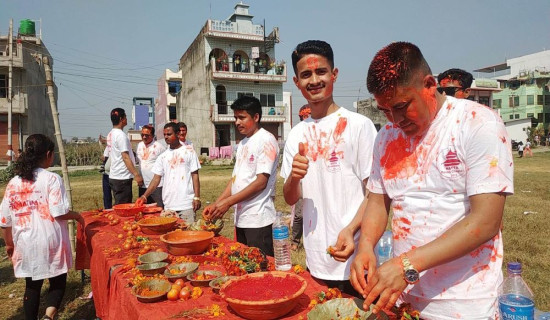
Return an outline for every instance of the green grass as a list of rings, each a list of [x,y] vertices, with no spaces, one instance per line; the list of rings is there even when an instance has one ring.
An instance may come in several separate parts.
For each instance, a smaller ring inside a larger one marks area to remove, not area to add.
[[[549,235],[550,225],[550,152],[534,153],[534,158],[515,158],[515,194],[507,199],[504,217],[504,262],[513,261],[522,261],[524,270],[524,278],[535,293],[537,309],[550,310],[550,239]],[[24,288],[24,280],[14,278],[11,262],[6,257],[3,241],[0,241],[0,305],[6,306],[0,309],[0,319],[19,319],[23,318],[22,299]],[[80,272],[70,271],[68,279],[68,285],[58,319],[95,319],[95,312],[92,300],[78,299],[91,291],[89,282],[81,283]],[[70,177],[74,210],[81,211],[102,207],[101,175],[96,171],[70,173]],[[231,176],[232,166],[203,166],[200,172],[203,207],[215,200],[225,187]],[[290,208],[284,201],[282,194],[283,179],[277,178],[276,207],[279,211],[290,212]],[[225,225],[221,234],[229,238],[233,237],[232,208],[225,218]],[[293,263],[305,266],[305,255],[302,249],[292,254]],[[536,212],[525,215],[523,211],[531,211]],[[6,184],[1,184],[0,188],[2,192]],[[8,298],[11,293],[14,298]],[[137,195],[136,189],[133,195]]]

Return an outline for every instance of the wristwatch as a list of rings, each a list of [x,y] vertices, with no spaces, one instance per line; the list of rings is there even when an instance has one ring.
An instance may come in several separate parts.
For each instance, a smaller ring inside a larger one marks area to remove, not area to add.
[[[200,197],[195,197],[194,196],[193,201],[201,201]]]
[[[401,259],[404,273],[404,280],[409,284],[414,284],[418,282],[419,280],[419,273],[414,267],[406,255],[402,255]]]

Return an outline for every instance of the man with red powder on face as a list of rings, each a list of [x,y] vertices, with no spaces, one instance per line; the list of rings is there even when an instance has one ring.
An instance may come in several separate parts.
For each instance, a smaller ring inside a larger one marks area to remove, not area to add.
[[[445,92],[447,96],[452,96],[459,99],[467,99],[470,94],[470,88],[472,84],[473,80],[473,76],[468,72],[461,69],[453,68],[446,71],[438,75],[438,82],[439,86],[438,91],[441,93]]]
[[[427,319],[498,319],[497,300],[497,289],[502,280],[502,264],[503,248],[500,228],[506,196],[513,193],[513,161],[507,133],[500,117],[489,108],[466,99],[458,99],[440,94],[436,89],[437,83],[421,52],[414,44],[396,41],[378,52],[371,63],[367,78],[367,86],[389,121],[379,132],[374,148],[373,171],[368,182],[369,197],[361,228],[361,237],[357,255],[353,261],[350,280],[354,286],[365,298],[364,307],[368,307],[379,296],[375,309],[389,308],[397,302],[408,302]],[[394,257],[377,268],[373,249],[384,231],[387,223],[390,207],[394,210],[391,224],[394,237]]]
[[[283,189],[285,201],[291,205],[303,198],[303,233],[307,267],[314,277],[322,280],[330,287],[336,287],[347,294],[358,295],[349,282],[349,274],[352,255],[356,246],[362,213],[366,202],[364,185],[371,171],[373,146],[376,130],[372,122],[366,117],[338,106],[333,99],[333,87],[338,75],[338,69],[334,67],[334,55],[331,47],[326,41],[310,40],[298,45],[292,55],[292,62],[295,73],[294,82],[308,102],[311,112],[310,117],[297,124],[290,132],[285,145],[281,175],[286,180]]]

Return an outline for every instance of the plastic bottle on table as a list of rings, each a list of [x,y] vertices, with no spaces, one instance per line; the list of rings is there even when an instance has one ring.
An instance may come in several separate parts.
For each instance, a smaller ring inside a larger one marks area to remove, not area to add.
[[[393,258],[393,236],[392,231],[386,230],[378,242],[375,248],[375,252],[377,259],[377,265],[379,266],[384,263],[384,262]]]
[[[511,319],[534,320],[534,294],[521,277],[522,269],[521,263],[517,262],[509,262],[507,266],[508,275],[498,289],[498,298],[500,315],[503,320]]]
[[[286,271],[290,270],[292,266],[291,259],[290,250],[289,227],[284,221],[282,212],[276,212],[276,219],[273,225],[273,239],[274,253],[275,269],[281,271]]]

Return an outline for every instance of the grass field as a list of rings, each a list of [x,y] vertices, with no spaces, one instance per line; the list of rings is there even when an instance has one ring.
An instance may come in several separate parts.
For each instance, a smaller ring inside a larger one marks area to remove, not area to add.
[[[550,231],[550,152],[538,152],[531,158],[515,158],[515,195],[508,198],[505,209],[503,237],[504,241],[504,262],[513,261],[522,261],[524,270],[524,277],[535,294],[536,308],[550,311]],[[11,262],[6,257],[3,241],[0,241],[0,305],[4,306],[0,311],[0,319],[23,319],[22,299],[24,291],[24,280],[14,278]],[[82,283],[80,273],[72,270],[69,274],[67,290],[58,319],[95,319],[95,313],[92,300],[84,299],[91,290],[89,282]],[[94,171],[72,173],[70,177],[74,210],[79,211],[102,207],[101,175]],[[201,188],[201,196],[204,206],[209,202],[214,201],[224,188],[231,174],[232,167],[205,166],[200,170]],[[284,201],[282,195],[282,181],[279,177],[277,182],[276,207],[279,211],[290,212],[290,208]],[[225,225],[222,236],[233,237],[233,226],[230,213],[225,216]],[[293,254],[293,263],[305,265],[303,249]],[[5,185],[0,185],[2,193]]]

